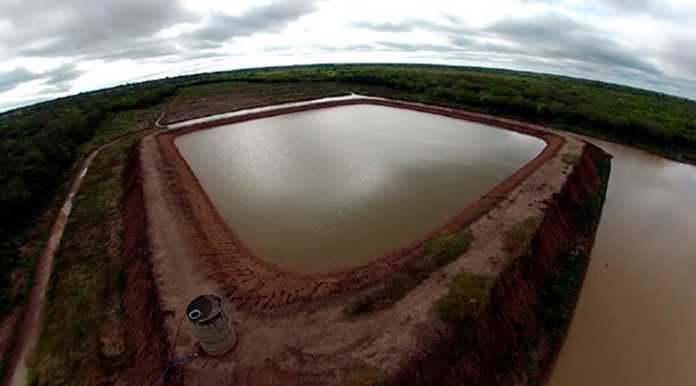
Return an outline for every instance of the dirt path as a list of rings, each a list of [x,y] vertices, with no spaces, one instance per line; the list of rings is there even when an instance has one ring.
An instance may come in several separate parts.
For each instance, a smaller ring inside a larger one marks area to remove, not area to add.
[[[54,255],[60,243],[72,206],[73,200],[93,159],[104,146],[102,146],[93,152],[85,159],[71,185],[57,218],[51,228],[48,240],[36,262],[35,283],[31,290],[28,306],[22,323],[5,384],[13,386],[27,386],[30,361],[34,358],[39,336],[41,331],[42,319],[45,307],[45,299],[53,264]]]
[[[45,309],[46,292],[49,284],[53,265],[54,255],[60,244],[71,211],[74,198],[93,160],[100,151],[127,136],[133,134],[136,130],[121,134],[111,139],[90,153],[81,164],[71,184],[58,216],[52,226],[47,241],[36,262],[35,277],[35,282],[30,292],[28,305],[21,324],[18,337],[10,360],[10,364],[3,385],[12,386],[27,386],[29,379],[29,370],[33,364],[40,334],[42,330],[43,316]]]

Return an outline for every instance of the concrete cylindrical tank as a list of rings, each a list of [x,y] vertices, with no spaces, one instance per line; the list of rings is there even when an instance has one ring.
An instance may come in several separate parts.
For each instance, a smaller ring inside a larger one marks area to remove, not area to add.
[[[230,351],[236,343],[236,334],[228,311],[220,297],[213,295],[201,295],[194,299],[187,308],[187,317],[192,328],[203,350],[210,355],[215,356],[220,356]]]

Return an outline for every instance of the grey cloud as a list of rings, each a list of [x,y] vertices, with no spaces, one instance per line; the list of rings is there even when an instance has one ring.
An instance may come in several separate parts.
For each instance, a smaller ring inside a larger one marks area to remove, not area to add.
[[[311,50],[318,50],[322,52],[372,52],[377,51],[376,46],[372,44],[356,44],[352,45],[340,46],[318,45],[307,47]],[[282,47],[277,47],[276,51],[296,51],[298,47],[284,46]]]
[[[598,3],[611,10],[623,13],[647,14],[657,18],[680,19],[684,17],[675,9],[665,1],[661,0],[603,0]]]
[[[684,76],[692,77],[696,78],[696,45],[693,40],[686,38],[679,38],[671,40],[665,47],[664,52],[661,53],[665,63],[672,68]]]
[[[589,63],[595,66],[621,67],[628,71],[636,71],[648,74],[659,74],[660,70],[650,63],[642,59],[637,53],[628,51],[590,26],[566,17],[553,14],[548,14],[532,18],[503,20],[483,28],[476,29],[468,27],[458,18],[452,15],[445,17],[446,22],[440,23],[418,19],[407,20],[397,23],[357,23],[356,27],[369,29],[379,32],[406,32],[418,29],[439,33],[447,37],[450,44],[449,49],[460,53],[513,54],[521,57],[526,56],[534,57],[541,60],[548,59],[565,62]],[[446,47],[427,47],[427,45],[398,42],[390,44],[391,48],[399,47],[405,51],[413,51],[421,49],[439,52],[447,52]],[[490,43],[491,38],[505,43]]]
[[[652,64],[641,58],[641,54],[627,50],[592,27],[567,17],[551,13],[527,19],[509,19],[500,21],[486,27],[477,29],[466,26],[460,19],[453,15],[446,15],[444,24],[418,19],[413,19],[395,23],[356,23],[355,27],[370,29],[379,32],[407,32],[419,29],[439,33],[447,37],[451,45],[450,49],[454,51],[472,53],[512,54],[565,62],[574,61],[579,64],[588,63],[594,66],[622,67],[626,70],[656,75],[662,72]],[[428,48],[420,44],[392,43],[392,45],[401,45],[404,51],[411,51]],[[686,63],[695,63],[689,58],[681,61],[678,56],[674,54],[674,61]],[[447,51],[441,47],[431,47],[430,51]],[[489,42],[491,38],[502,40],[505,44]],[[602,72],[601,68],[595,68],[593,72]],[[689,50],[681,56],[687,55],[694,50]],[[620,0],[606,0],[619,3]]]
[[[55,1],[51,0],[31,0],[13,1],[0,2],[0,19],[9,22],[13,32],[10,36],[3,37],[0,47],[20,55],[33,56],[66,56],[83,55],[96,52],[107,53],[112,50],[125,49],[153,35],[159,30],[179,22],[191,20],[191,16],[180,5],[178,1],[162,0],[110,0],[104,1],[82,0]]]
[[[352,23],[351,26],[355,28],[366,29],[378,32],[410,32],[416,30],[425,30],[443,33],[460,34],[466,33],[472,30],[464,26],[459,19],[454,16],[449,15],[444,18],[450,23],[441,23],[420,19],[410,19],[396,23],[380,23],[360,22]]]
[[[638,53],[628,51],[590,27],[567,17],[552,14],[536,18],[503,20],[486,28],[483,32],[490,35],[507,40],[523,47],[530,55],[550,59],[568,59],[583,62],[588,62],[603,66],[617,66],[636,71],[652,74],[661,73],[655,66],[641,59]]]
[[[20,84],[25,82],[30,81],[36,78],[35,74],[22,67],[18,67],[10,71],[0,73],[0,93],[13,89]]]
[[[660,19],[668,19],[681,20],[688,19],[688,16],[684,15],[666,1],[658,0],[598,0],[581,5],[584,11],[590,10],[594,13],[619,13],[623,15],[629,14],[638,15],[647,15],[653,18]],[[539,3],[562,6],[563,2],[556,0],[519,0],[528,3]]]
[[[356,22],[351,24],[352,27],[362,29],[366,29],[379,32],[409,32],[416,28],[421,21],[414,20],[396,23],[392,23],[388,22],[380,23],[362,22],[364,21]]]
[[[195,44],[206,43],[211,47],[237,37],[245,37],[261,32],[280,32],[291,23],[299,18],[316,10],[315,1],[297,0],[278,0],[269,4],[253,8],[239,16],[233,16],[222,14],[216,14],[206,26],[187,35]]]
[[[74,64],[66,64],[49,71],[41,73],[35,73],[30,71],[23,67],[19,67],[7,72],[0,73],[0,93],[11,90],[23,83],[36,80],[42,80],[43,85],[47,86],[49,92],[61,92],[69,89],[69,83],[80,76],[84,72],[77,69]]]
[[[417,43],[391,42],[386,41],[376,43],[383,48],[387,50],[393,51],[408,52],[425,51],[434,52],[451,52],[454,48],[450,46],[429,44]]]
[[[80,77],[85,71],[80,70],[73,64],[66,64],[40,75],[40,78],[45,78],[44,84],[49,87],[51,92],[63,92],[69,90],[71,81],[72,81]]]

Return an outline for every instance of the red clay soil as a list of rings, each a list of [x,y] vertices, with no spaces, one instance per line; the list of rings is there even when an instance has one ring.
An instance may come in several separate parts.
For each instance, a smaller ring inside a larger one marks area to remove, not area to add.
[[[239,309],[260,314],[278,314],[314,308],[342,296],[350,295],[380,282],[393,272],[415,261],[420,255],[424,243],[436,235],[464,229],[482,215],[482,208],[490,208],[548,160],[556,154],[565,141],[560,135],[538,130],[535,126],[452,109],[379,99],[355,99],[317,103],[310,105],[291,107],[234,117],[212,122],[207,122],[159,134],[156,139],[166,164],[163,168],[167,176],[168,190],[176,197],[181,209],[186,215],[186,238],[194,244],[200,258],[197,262],[207,276],[222,284],[226,296]],[[251,252],[235,234],[232,228],[222,219],[174,143],[175,137],[194,131],[221,125],[316,109],[356,104],[369,104],[414,110],[487,124],[538,137],[548,144],[540,154],[474,203],[435,230],[408,245],[360,267],[326,274],[302,275],[286,271],[268,263]]]
[[[123,297],[125,319],[123,323],[125,330],[125,339],[133,356],[128,365],[120,374],[115,374],[111,381],[124,380],[130,385],[144,385],[152,383],[167,364],[169,347],[163,326],[163,317],[151,269],[151,249],[147,235],[147,226],[145,206],[142,191],[142,175],[138,155],[139,148],[134,146],[126,161],[125,192],[122,204],[123,224],[127,224],[124,231],[123,242],[124,266],[127,266]]]
[[[178,325],[189,300],[204,292],[223,294],[230,305],[238,336],[236,348],[221,358],[196,358],[179,372],[175,383],[190,385],[269,384],[345,384],[358,379],[396,383],[428,383],[429,379],[457,385],[464,380],[482,380],[481,384],[513,384],[513,373],[500,364],[512,362],[505,354],[521,354],[528,346],[528,331],[538,331],[532,310],[539,303],[537,296],[564,260],[557,247],[574,245],[578,235],[572,232],[573,215],[562,210],[580,207],[582,192],[594,190],[598,180],[591,146],[564,133],[529,124],[441,108],[383,100],[369,99],[314,104],[248,115],[149,136],[141,142],[138,166],[142,168],[142,192],[147,221],[132,231],[148,235],[153,277],[168,343],[175,345],[177,358],[196,349],[195,338],[184,322],[180,335]],[[210,126],[317,108],[367,102],[477,121],[540,137],[549,144],[541,154],[480,200],[425,237],[370,264],[347,271],[308,276],[282,271],[249,252],[218,214],[173,142],[177,135]],[[472,232],[473,240],[467,253],[433,273],[389,308],[349,319],[344,313],[345,305],[361,293],[382,284],[385,277],[415,261],[425,240],[431,235],[465,228]],[[434,302],[448,292],[452,278],[462,272],[485,275],[495,279],[494,300],[489,307],[491,326],[482,326],[473,332],[477,342],[491,346],[479,350],[470,342],[456,339],[432,310]],[[532,215],[544,220],[536,231],[534,251],[529,258],[513,258],[505,251],[504,230]],[[541,358],[553,357],[559,336],[542,333],[541,348],[535,353]],[[581,162],[573,166],[562,160],[561,153],[581,154]]]

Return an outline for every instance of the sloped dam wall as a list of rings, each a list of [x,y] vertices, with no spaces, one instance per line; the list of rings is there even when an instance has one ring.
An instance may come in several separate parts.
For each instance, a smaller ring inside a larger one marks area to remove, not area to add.
[[[562,344],[582,285],[600,216],[609,174],[610,156],[594,145],[586,144],[580,160],[570,174],[561,192],[553,196],[532,241],[529,253],[524,254],[500,274],[495,281],[489,306],[484,317],[474,326],[465,330],[450,326],[440,329],[418,355],[393,378],[390,383],[420,385],[447,384],[491,385],[538,384],[546,378]]]

